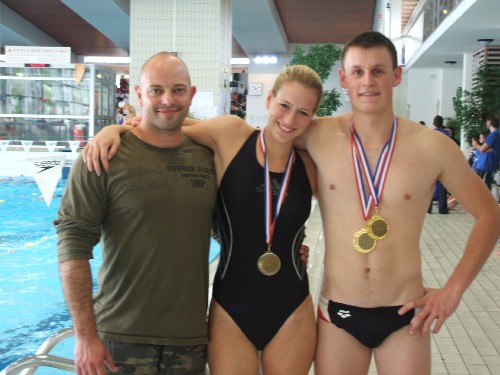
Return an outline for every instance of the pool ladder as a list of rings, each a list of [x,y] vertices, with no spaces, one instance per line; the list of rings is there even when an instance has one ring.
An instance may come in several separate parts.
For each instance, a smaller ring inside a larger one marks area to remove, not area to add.
[[[68,328],[64,328],[47,338],[34,355],[21,358],[13,362],[1,371],[0,370],[0,375],[15,375],[19,374],[24,375],[33,375],[39,367],[49,367],[64,370],[69,372],[76,373],[74,361],[70,359],[52,355],[49,354],[54,347],[63,340],[74,336],[73,326]],[[207,375],[211,375],[207,365],[205,373]]]
[[[74,361],[70,359],[52,355],[49,354],[54,347],[60,342],[65,339],[74,336],[74,331],[72,327],[65,328],[55,333],[45,340],[34,355],[29,356],[16,360],[0,372],[0,375],[13,375],[19,373],[23,375],[33,375],[39,367],[51,367],[76,373]]]

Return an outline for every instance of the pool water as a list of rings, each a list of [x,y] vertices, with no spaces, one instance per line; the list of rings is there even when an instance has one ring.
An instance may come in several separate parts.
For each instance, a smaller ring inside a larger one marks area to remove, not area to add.
[[[0,178],[0,370],[19,358],[34,354],[47,337],[61,329],[73,325],[65,304],[58,273],[57,254],[57,237],[52,222],[56,215],[65,186],[65,180],[60,181],[57,187],[50,208],[46,205],[34,180],[29,177]],[[74,338],[63,340],[50,354],[73,358]],[[90,262],[94,276],[101,261],[100,252],[97,247],[94,251],[95,259]],[[40,368],[36,374],[68,374],[66,372],[55,369]],[[220,247],[212,240],[210,261],[217,257]]]

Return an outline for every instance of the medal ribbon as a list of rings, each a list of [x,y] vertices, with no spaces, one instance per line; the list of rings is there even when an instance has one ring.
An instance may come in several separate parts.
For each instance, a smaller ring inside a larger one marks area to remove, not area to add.
[[[272,199],[272,189],[267,156],[265,149],[264,129],[260,134],[260,144],[264,157],[264,179],[265,201],[265,214],[266,236],[266,241],[269,247],[271,245],[274,232],[275,223],[282,205],[285,199],[291,177],[291,170],[295,160],[295,152],[293,148],[290,152],[283,177],[280,186],[280,190],[273,216]]]
[[[396,141],[396,137],[398,122],[397,117],[394,118],[391,134],[388,140],[382,149],[381,153],[377,162],[375,173],[372,175],[361,140],[355,130],[354,122],[351,126],[351,144],[353,163],[355,172],[357,189],[362,209],[364,220],[368,220],[372,206],[378,207],[385,183],[389,167],[393,154]],[[363,176],[367,182],[369,193],[367,198]]]

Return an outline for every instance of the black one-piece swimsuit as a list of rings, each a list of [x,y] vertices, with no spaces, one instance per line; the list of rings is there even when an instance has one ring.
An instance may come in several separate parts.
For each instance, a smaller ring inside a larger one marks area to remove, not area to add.
[[[231,317],[258,350],[262,350],[273,338],[287,319],[309,294],[309,287],[306,269],[299,257],[299,249],[304,237],[305,223],[310,214],[312,194],[304,163],[298,155],[291,171],[291,178],[285,199],[282,205],[276,222],[272,244],[272,250],[281,259],[281,268],[275,276],[267,276],[261,273],[257,266],[258,259],[267,249],[264,212],[265,206],[264,181],[264,168],[258,163],[256,155],[256,143],[258,139],[259,131],[255,131],[247,140],[228,167],[222,179],[218,192],[216,211],[216,217],[221,243],[221,251],[220,260],[213,287],[213,297]],[[273,208],[278,195],[283,173],[271,173],[271,183],[273,187]]]

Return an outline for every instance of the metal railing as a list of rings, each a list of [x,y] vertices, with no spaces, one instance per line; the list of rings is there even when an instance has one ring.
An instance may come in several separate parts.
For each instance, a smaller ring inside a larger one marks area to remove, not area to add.
[[[77,140],[41,141],[37,141],[22,139],[0,139],[0,151],[13,151],[36,152],[78,152],[88,141],[88,139]]]
[[[50,367],[59,369],[74,373],[76,373],[73,360],[49,354],[55,346],[63,340],[74,336],[74,331],[72,327],[68,327],[59,331],[47,338],[34,355],[28,356],[15,361],[0,372],[0,375],[13,375],[15,374],[30,375],[34,374],[39,367]]]
[[[63,370],[74,373],[77,372],[74,365],[74,360],[49,354],[55,346],[65,339],[73,337],[74,333],[73,327],[64,328],[47,338],[34,355],[28,356],[20,359],[13,362],[1,371],[0,370],[0,375],[15,375],[19,374],[24,375],[33,375],[39,367],[49,367]],[[207,364],[205,371],[205,375],[211,375]]]

